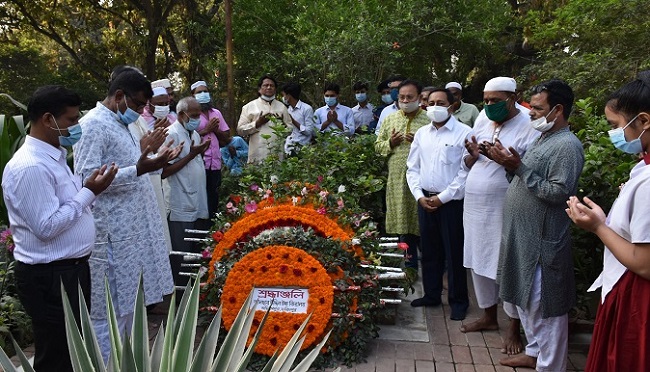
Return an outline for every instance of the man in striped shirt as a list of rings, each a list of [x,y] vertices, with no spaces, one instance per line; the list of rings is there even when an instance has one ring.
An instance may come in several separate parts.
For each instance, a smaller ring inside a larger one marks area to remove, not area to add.
[[[34,367],[36,371],[72,371],[67,344],[60,285],[64,284],[77,320],[79,316],[77,282],[81,285],[82,292],[88,299],[90,292],[90,274],[88,261],[95,239],[95,227],[90,207],[96,197],[110,185],[118,171],[114,164],[95,170],[82,186],[80,178],[72,173],[66,163],[67,150],[63,146],[72,146],[81,136],[78,122],[81,99],[77,94],[61,86],[45,86],[35,91],[28,105],[28,114],[31,121],[31,130],[23,145],[8,163],[3,173],[2,184],[4,200],[8,211],[10,226],[15,244],[14,256],[16,260],[15,273],[17,292],[26,312],[31,315],[35,346]]]

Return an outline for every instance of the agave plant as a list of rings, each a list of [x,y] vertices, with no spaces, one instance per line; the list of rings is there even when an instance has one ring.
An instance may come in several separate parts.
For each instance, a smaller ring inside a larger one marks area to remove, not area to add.
[[[161,325],[151,348],[149,346],[148,324],[143,290],[139,288],[137,296],[131,337],[119,334],[115,313],[110,296],[110,290],[106,289],[111,346],[111,353],[108,365],[104,365],[99,346],[83,296],[79,297],[81,331],[75,321],[67,295],[62,287],[67,338],[73,367],[76,372],[103,372],[126,371],[151,372],[228,372],[245,371],[257,343],[270,309],[265,313],[248,349],[246,345],[254,317],[255,310],[251,310],[252,295],[250,294],[240,310],[231,328],[217,353],[216,350],[221,321],[221,307],[217,312],[207,329],[198,347],[194,349],[198,313],[199,293],[199,284],[197,280],[193,285],[186,288],[177,311],[173,294],[165,327]],[[313,362],[329,337],[329,332],[323,339],[309,354],[291,370],[305,338],[301,336],[310,318],[309,315],[281,352],[275,354],[263,368],[262,372],[306,372]],[[0,365],[7,371],[17,371],[3,350],[0,354]],[[23,369],[27,372],[34,371],[25,356],[16,345]]]

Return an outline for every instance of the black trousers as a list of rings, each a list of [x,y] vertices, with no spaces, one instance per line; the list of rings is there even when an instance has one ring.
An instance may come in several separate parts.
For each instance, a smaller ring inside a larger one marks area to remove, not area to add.
[[[208,207],[209,219],[213,218],[215,213],[217,213],[218,209],[219,199],[219,188],[221,184],[222,179],[221,170],[212,170],[206,169],[206,186]]]
[[[32,318],[32,326],[34,337],[35,350],[34,369],[38,372],[51,372],[73,371],[69,355],[65,326],[63,306],[60,285],[63,284],[68,296],[78,325],[80,325],[79,314],[79,301],[78,282],[89,307],[90,305],[90,272],[87,259],[59,261],[47,264],[28,265],[16,261],[15,271],[16,287],[19,298],[28,315]]]
[[[466,270],[463,265],[464,232],[463,227],[463,200],[453,200],[444,204],[432,213],[426,212],[418,203],[418,216],[420,232],[420,244],[423,286],[426,297],[436,300],[440,300],[442,289],[442,280],[446,263],[448,275],[448,301],[452,310],[465,311],[469,305]]]

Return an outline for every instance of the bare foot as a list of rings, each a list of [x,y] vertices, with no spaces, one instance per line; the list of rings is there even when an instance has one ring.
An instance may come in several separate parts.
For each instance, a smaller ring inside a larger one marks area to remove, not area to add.
[[[487,330],[498,330],[498,323],[484,316],[479,319],[478,320],[460,327],[460,331],[464,333],[471,332],[477,332]]]
[[[537,358],[532,357],[525,354],[507,357],[499,361],[501,365],[517,368],[522,367],[535,369],[536,367]]]
[[[520,321],[515,319],[510,319],[508,327],[505,333],[505,337],[501,351],[501,353],[511,355],[518,354],[523,351],[523,343],[521,338],[520,329]]]

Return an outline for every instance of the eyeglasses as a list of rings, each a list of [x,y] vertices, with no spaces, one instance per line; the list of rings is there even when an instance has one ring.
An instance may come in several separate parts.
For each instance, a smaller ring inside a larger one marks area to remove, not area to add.
[[[148,102],[145,102],[139,101],[134,98],[130,96],[127,96],[127,98],[133,102],[136,106],[137,107],[135,111],[139,111],[144,109]]]

